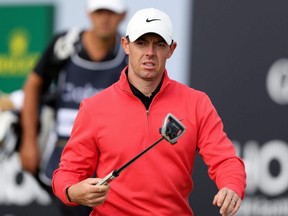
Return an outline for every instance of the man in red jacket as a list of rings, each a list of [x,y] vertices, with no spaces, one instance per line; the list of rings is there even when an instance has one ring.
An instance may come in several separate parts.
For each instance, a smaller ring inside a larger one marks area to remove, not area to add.
[[[128,66],[123,69],[119,81],[100,93],[83,101],[72,131],[71,137],[63,152],[59,169],[54,172],[53,181],[53,191],[67,205],[75,206],[80,204],[93,207],[92,215],[152,215],[167,216],[171,215],[192,216],[193,212],[189,205],[188,198],[193,189],[193,182],[191,178],[196,151],[198,151],[208,167],[209,175],[219,188],[219,192],[214,197],[213,204],[219,206],[221,216],[235,215],[239,208],[244,195],[246,183],[246,176],[243,162],[236,154],[235,148],[223,130],[223,124],[209,98],[205,93],[201,92],[170,79],[165,68],[167,59],[171,57],[177,45],[173,38],[172,24],[168,15],[161,11],[153,8],[148,8],[136,12],[127,26],[126,37],[122,37],[122,46],[129,58]],[[165,117],[169,112],[178,117],[186,128],[186,132],[177,141],[176,145],[161,144],[152,149],[124,170],[118,178],[108,184],[96,185],[99,181],[112,171],[120,167],[159,138],[159,130]],[[90,177],[95,173],[97,178]]]

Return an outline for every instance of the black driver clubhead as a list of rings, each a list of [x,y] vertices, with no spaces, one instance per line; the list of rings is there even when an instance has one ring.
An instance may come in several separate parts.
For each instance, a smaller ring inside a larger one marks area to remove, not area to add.
[[[182,136],[186,130],[186,127],[174,116],[170,113],[169,113],[164,120],[162,127],[160,128],[160,132],[163,138],[164,138],[169,142],[172,144],[175,144],[180,136]]]

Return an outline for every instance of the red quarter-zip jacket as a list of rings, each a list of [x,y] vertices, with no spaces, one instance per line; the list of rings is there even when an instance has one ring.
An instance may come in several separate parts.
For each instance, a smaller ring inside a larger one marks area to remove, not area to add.
[[[209,175],[219,189],[227,187],[235,191],[243,199],[246,182],[246,178],[244,165],[241,159],[236,156],[235,148],[223,130],[223,124],[217,112],[206,94],[184,85],[169,78],[165,69],[163,83],[160,90],[153,99],[148,112],[142,103],[131,91],[125,72],[127,68],[122,71],[119,81],[100,93],[83,101],[75,122],[70,139],[63,151],[59,168],[55,171],[52,184],[54,192],[66,205],[78,205],[68,201],[65,194],[65,189],[71,185],[92,176],[94,171],[98,177],[104,177],[113,170],[117,169],[160,138],[159,130],[166,115],[170,112],[185,125],[187,129],[184,135],[173,145],[164,140],[149,151],[129,166],[112,182],[107,199],[104,204],[94,208],[90,216],[139,216],[173,216],[177,215],[186,216],[192,216],[193,212],[189,205],[188,198],[193,189],[193,182],[191,177],[194,166],[195,155],[197,150],[207,165]]]

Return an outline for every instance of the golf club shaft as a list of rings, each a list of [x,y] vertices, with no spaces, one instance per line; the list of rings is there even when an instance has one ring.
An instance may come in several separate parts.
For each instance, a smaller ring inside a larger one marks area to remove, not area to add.
[[[161,137],[161,138],[147,148],[140,153],[125,164],[117,170],[116,171],[118,175],[119,175],[121,171],[122,171],[126,168],[132,163],[144,154],[153,147],[165,138]]]
[[[125,164],[117,170],[112,171],[112,172],[107,175],[100,181],[95,185],[102,185],[106,183],[108,183],[115,179],[120,173],[121,172],[135,161],[144,154],[156,145],[165,138],[162,137],[161,138],[144,150],[140,153]]]

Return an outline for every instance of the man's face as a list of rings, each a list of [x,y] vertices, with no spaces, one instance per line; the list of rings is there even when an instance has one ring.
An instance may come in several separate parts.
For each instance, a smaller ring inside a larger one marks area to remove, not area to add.
[[[149,81],[157,80],[161,79],[166,65],[166,61],[173,53],[176,47],[176,42],[169,46],[166,42],[162,37],[157,34],[151,33],[143,35],[133,42],[129,42],[126,38],[122,38],[122,44],[125,51],[128,56],[129,54],[129,70],[128,74],[132,73],[139,78]]]
[[[108,37],[109,38],[113,36],[114,37],[120,23],[123,19],[125,15],[125,13],[123,14],[118,14],[113,12],[109,10],[103,10],[105,9],[101,10],[97,10],[89,14],[92,22],[94,31],[98,37],[102,38],[104,39]]]

